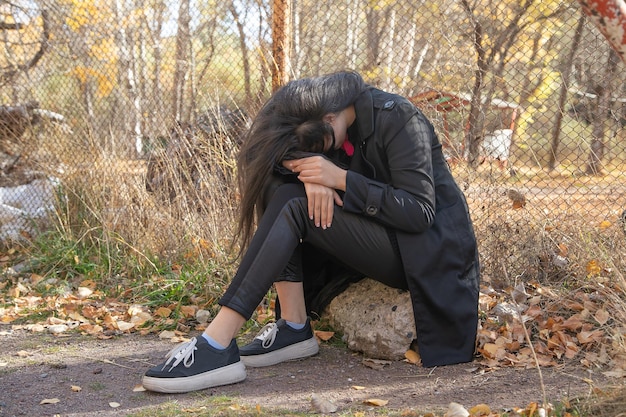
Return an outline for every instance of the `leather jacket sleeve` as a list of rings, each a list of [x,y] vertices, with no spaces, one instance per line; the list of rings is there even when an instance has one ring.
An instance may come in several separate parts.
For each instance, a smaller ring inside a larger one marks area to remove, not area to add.
[[[432,147],[436,140],[434,129],[422,113],[407,101],[400,101],[390,110],[375,110],[375,126],[372,137],[364,139],[361,152],[368,165],[372,167],[373,176],[349,170],[347,175],[346,192],[344,198],[344,210],[371,217],[392,228],[409,233],[421,233],[433,224],[435,216],[435,189],[432,156]]]

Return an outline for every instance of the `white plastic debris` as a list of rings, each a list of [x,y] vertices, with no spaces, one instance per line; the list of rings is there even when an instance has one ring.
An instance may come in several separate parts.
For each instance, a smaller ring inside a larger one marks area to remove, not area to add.
[[[32,235],[37,232],[33,226],[33,221],[45,218],[50,212],[54,210],[56,199],[56,190],[59,184],[58,179],[52,178],[34,179],[31,183],[12,187],[0,187],[0,240],[19,240],[22,233],[27,233]]]

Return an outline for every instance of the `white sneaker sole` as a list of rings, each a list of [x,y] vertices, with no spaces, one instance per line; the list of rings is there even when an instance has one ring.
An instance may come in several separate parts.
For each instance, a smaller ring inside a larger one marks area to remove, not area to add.
[[[241,359],[247,367],[262,367],[274,365],[286,361],[301,359],[312,356],[318,353],[319,349],[319,346],[315,337],[309,339],[283,348],[275,351],[263,354],[246,356],[240,356]]]
[[[246,371],[243,362],[240,361],[233,364],[210,371],[192,376],[175,378],[160,378],[144,376],[142,380],[143,387],[147,390],[164,393],[182,393],[204,389],[212,387],[232,384],[243,381],[246,377]]]

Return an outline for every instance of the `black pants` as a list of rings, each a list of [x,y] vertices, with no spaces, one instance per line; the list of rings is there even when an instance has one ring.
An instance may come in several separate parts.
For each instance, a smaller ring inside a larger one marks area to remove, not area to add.
[[[344,212],[341,207],[335,206],[331,228],[315,227],[314,222],[308,218],[307,200],[303,185],[299,183],[285,183],[276,187],[272,193],[253,238],[229,287],[218,304],[234,309],[248,320],[275,281],[290,281],[299,282],[303,280],[302,261],[302,251],[309,247],[327,253],[349,267],[369,277],[392,287],[406,289],[407,285],[401,259],[393,241],[393,236],[386,227],[366,217],[351,213]]]

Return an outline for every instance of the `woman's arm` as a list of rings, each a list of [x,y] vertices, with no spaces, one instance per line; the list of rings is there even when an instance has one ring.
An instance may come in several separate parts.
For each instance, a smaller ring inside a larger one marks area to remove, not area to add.
[[[298,179],[304,183],[307,196],[309,217],[314,221],[317,227],[327,228],[331,226],[334,209],[334,204],[342,206],[343,202],[336,190],[345,190],[346,171],[338,167],[322,155],[299,159],[284,161],[283,164],[286,168],[298,175]]]
[[[376,157],[388,170],[389,178],[384,181],[372,179],[353,171],[347,172],[346,185],[346,192],[344,196],[344,210],[362,214],[375,219],[388,226],[410,233],[419,233],[429,228],[435,220],[435,189],[432,159],[432,145],[435,133],[431,125],[421,113],[414,110],[410,113],[412,106],[408,105],[399,105],[392,111],[385,113],[379,120],[376,128],[378,133],[367,146],[366,157],[372,160]],[[373,156],[372,152],[383,152]]]

